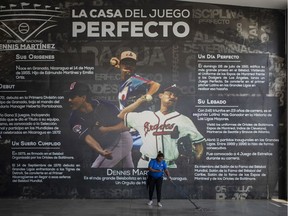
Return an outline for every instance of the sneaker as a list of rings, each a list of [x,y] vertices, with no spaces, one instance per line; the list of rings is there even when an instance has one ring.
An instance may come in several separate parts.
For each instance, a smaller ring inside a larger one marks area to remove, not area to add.
[[[162,207],[162,205],[159,201],[157,205],[159,206],[157,207]]]
[[[151,200],[146,204],[150,206],[153,204],[153,201]]]

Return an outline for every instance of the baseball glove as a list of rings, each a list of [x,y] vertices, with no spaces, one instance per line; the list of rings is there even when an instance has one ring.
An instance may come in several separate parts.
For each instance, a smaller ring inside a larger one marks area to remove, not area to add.
[[[201,158],[203,154],[204,150],[204,148],[203,143],[195,143],[197,144],[193,144],[192,147],[194,154],[196,158],[196,160],[202,159]]]
[[[203,155],[204,149],[203,143],[191,143],[190,137],[188,136],[186,136],[179,139],[177,145],[178,143],[178,149],[180,157],[182,157],[187,159],[190,161],[198,160],[201,159],[202,155]]]

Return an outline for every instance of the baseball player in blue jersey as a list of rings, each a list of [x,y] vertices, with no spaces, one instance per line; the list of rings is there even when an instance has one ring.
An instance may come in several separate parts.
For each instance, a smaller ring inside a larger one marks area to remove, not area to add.
[[[159,91],[160,105],[160,110],[156,112],[149,111],[137,112],[132,112],[143,103],[147,102],[146,96],[142,96],[138,100],[121,111],[118,117],[124,120],[124,124],[137,130],[141,136],[143,143],[140,149],[142,155],[137,166],[139,168],[147,168],[149,162],[152,158],[156,158],[158,152],[160,151],[165,154],[165,160],[169,168],[177,168],[176,161],[180,154],[179,153],[178,142],[180,138],[187,137],[189,138],[189,148],[192,152],[196,159],[200,159],[203,153],[203,144],[205,139],[197,129],[191,119],[174,110],[180,91],[176,86],[170,86]]]
[[[135,71],[137,59],[137,55],[131,51],[125,51],[121,53],[119,60],[116,56],[111,59],[111,64],[116,67],[120,69],[121,73],[121,79],[118,96],[120,110],[124,109],[124,108],[137,100],[140,96],[145,95],[152,95],[156,93],[160,86],[159,83],[142,77],[136,74]],[[147,103],[138,107],[138,111],[147,109]]]
[[[146,79],[136,74],[135,71],[137,60],[137,56],[134,52],[130,51],[123,51],[118,58],[114,57],[109,61],[113,66],[120,69],[121,75],[121,81],[119,87],[118,95],[119,107],[121,111],[126,107],[134,102],[143,95],[150,97],[158,91],[160,84],[154,81]],[[131,128],[130,132],[133,138],[133,142],[134,146],[141,146],[142,144],[141,138],[138,132]],[[143,103],[134,111],[141,111],[149,109],[151,104],[147,103]]]
[[[133,143],[132,138],[128,130],[117,116],[119,112],[118,108],[107,102],[90,98],[90,92],[89,88],[85,83],[74,82],[70,85],[69,96],[69,105],[72,110],[69,122],[73,132],[78,135],[79,139],[83,140],[94,150],[99,153],[99,155],[91,166],[93,168],[110,168],[116,166],[120,161],[123,168],[132,168],[134,167],[132,159],[131,151]]]

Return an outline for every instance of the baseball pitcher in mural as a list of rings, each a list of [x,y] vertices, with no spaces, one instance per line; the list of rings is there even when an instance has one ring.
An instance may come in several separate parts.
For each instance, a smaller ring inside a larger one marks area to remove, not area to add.
[[[187,117],[175,111],[175,106],[181,90],[174,85],[164,88],[163,87],[159,90],[160,106],[160,110],[156,112],[150,111],[149,110],[141,112],[132,112],[143,103],[147,102],[147,99],[145,95],[141,97],[136,101],[121,111],[118,117],[124,120],[124,124],[137,130],[140,134],[144,144],[141,146],[140,151],[142,154],[137,166],[139,168],[147,168],[150,160],[156,157],[159,150],[165,154],[165,160],[169,168],[177,168],[175,161],[180,156],[178,141],[183,137],[188,137],[190,141],[189,145],[191,146],[190,151],[195,155],[196,159],[200,159],[204,150],[203,144],[205,140],[192,121]]]
[[[135,52],[129,51],[124,51],[120,53],[120,58],[114,57],[111,58],[110,63],[113,66],[120,69],[121,75],[121,79],[118,92],[118,96],[119,106],[120,110],[122,110],[126,107],[134,102],[143,95],[152,98],[152,95],[156,93],[160,87],[160,83],[150,80],[146,79],[136,74],[135,71],[137,60],[137,56]],[[131,128],[130,132],[132,136],[133,140],[133,146],[141,146],[142,144],[141,138],[138,132]],[[143,103],[138,107],[136,111],[140,111],[147,110],[151,104],[147,103]]]
[[[90,92],[89,88],[85,83],[74,82],[70,85],[69,98],[69,105],[72,110],[69,121],[72,131],[82,140],[98,153],[99,155],[91,166],[93,168],[110,168],[115,166],[119,163],[124,168],[132,168],[134,167],[131,154],[132,144],[132,138],[128,130],[117,116],[119,112],[117,107],[105,101],[93,99],[90,96]]]
[[[120,110],[123,110],[125,107],[134,102],[142,95],[152,95],[156,93],[160,86],[160,84],[156,82],[142,77],[136,74],[135,71],[137,60],[137,56],[134,52],[130,51],[123,51],[120,56],[120,58],[115,57],[111,58],[110,63],[115,67],[120,69],[121,73],[121,79],[118,96]],[[142,104],[142,106],[138,107],[137,111],[146,109],[148,108],[142,107],[148,104]]]

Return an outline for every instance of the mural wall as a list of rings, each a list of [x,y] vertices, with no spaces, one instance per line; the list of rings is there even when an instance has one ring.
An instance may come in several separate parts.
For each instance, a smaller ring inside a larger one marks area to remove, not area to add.
[[[285,34],[284,29],[285,18],[284,11],[208,4],[158,1],[133,1],[120,2],[96,0],[92,1],[1,1],[0,9],[0,197],[44,198],[146,198],[146,163],[160,151],[164,153],[173,181],[188,192],[195,199],[256,199],[269,198],[277,192],[278,167],[283,168],[281,149],[285,148],[286,73],[284,63]],[[163,192],[164,198],[182,198],[165,177]],[[143,100],[137,109],[128,112],[123,119],[119,113],[137,100]],[[171,106],[176,110],[168,113],[160,112],[166,106]],[[165,93],[169,100],[162,99]],[[171,93],[168,88],[178,90]]]

